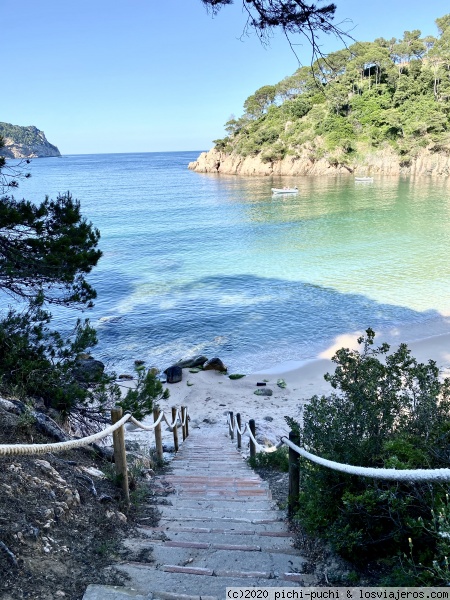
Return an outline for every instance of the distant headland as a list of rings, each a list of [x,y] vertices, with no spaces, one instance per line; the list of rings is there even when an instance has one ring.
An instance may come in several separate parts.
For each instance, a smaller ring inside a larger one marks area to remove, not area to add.
[[[28,158],[51,157],[57,157],[61,156],[59,149],[55,146],[48,142],[43,131],[41,131],[34,126],[21,126],[0,122],[0,136],[3,138],[4,146],[1,150],[1,155],[7,158]]]

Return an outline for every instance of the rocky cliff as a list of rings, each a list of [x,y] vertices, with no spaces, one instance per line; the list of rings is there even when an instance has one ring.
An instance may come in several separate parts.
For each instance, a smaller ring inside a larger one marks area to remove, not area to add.
[[[306,147],[301,156],[287,156],[281,160],[270,162],[264,162],[257,156],[251,156],[243,157],[236,154],[229,154],[212,149],[208,152],[201,153],[197,160],[188,165],[189,169],[202,173],[209,173],[264,176],[281,175],[301,176],[306,175],[332,175],[341,174],[368,175],[381,174],[385,175],[444,176],[450,176],[450,155],[434,153],[427,149],[421,149],[414,158],[407,162],[402,163],[401,158],[391,149],[387,148],[369,153],[355,161],[349,160],[331,163],[324,158],[316,160],[310,156]]]
[[[0,155],[9,158],[27,158],[50,157],[59,157],[61,155],[57,147],[49,143],[45,136],[44,132],[33,126],[22,127],[0,122],[0,135],[3,139],[4,147],[0,149]]]

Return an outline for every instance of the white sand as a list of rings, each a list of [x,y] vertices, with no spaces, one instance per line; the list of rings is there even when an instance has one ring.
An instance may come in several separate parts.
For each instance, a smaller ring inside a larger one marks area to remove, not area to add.
[[[190,414],[190,433],[197,436],[202,429],[214,427],[219,435],[227,434],[226,415],[229,411],[241,414],[243,422],[252,418],[256,421],[258,438],[270,444],[276,443],[280,436],[289,432],[284,419],[285,415],[298,419],[302,405],[314,395],[328,394],[333,390],[323,377],[325,373],[334,371],[334,364],[331,359],[337,349],[343,347],[357,348],[357,339],[362,333],[358,332],[341,336],[314,360],[301,363],[292,361],[280,364],[237,380],[230,380],[228,376],[214,371],[202,371],[190,374],[189,369],[183,369],[183,379],[181,383],[167,385],[170,391],[170,398],[160,404],[170,414],[170,406],[187,406]],[[386,340],[393,350],[398,343],[406,342],[416,358],[423,363],[433,358],[446,376],[450,375],[450,319],[443,317],[428,323],[401,330],[392,329],[376,337],[377,346]],[[273,395],[269,397],[255,395],[256,383],[265,381],[267,388],[272,389]],[[147,442],[154,435],[134,431],[133,436],[141,443]],[[174,439],[164,423],[163,428],[163,441],[168,444]],[[280,377],[286,382],[286,388],[282,389],[276,383]]]

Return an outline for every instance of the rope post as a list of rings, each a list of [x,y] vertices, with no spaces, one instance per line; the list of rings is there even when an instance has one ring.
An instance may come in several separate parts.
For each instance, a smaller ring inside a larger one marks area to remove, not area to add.
[[[189,435],[189,418],[188,409],[189,408],[185,407],[185,415],[186,425],[185,423],[186,439]]]
[[[256,447],[254,442],[252,438],[250,436],[250,458],[255,458],[256,456]],[[249,426],[251,434],[252,432],[253,437],[256,437],[256,428],[255,421],[252,419],[249,420]]]
[[[242,437],[240,432],[241,428],[241,417],[240,413],[237,413],[236,415],[237,431],[237,448],[240,449],[241,449],[242,443]]]
[[[172,415],[172,423],[174,423],[173,428],[174,448],[174,452],[178,452],[179,448],[178,439],[178,435],[177,424],[178,418],[177,413],[177,409],[174,405],[171,409]]]
[[[124,427],[122,426],[113,432],[114,459],[115,463],[117,476],[120,480],[123,493],[128,506],[130,502],[127,465],[125,444]],[[111,416],[112,424],[114,424],[121,419],[123,415],[123,411],[121,407],[116,407],[111,409]]]
[[[234,425],[233,421],[234,417],[233,411],[229,411],[229,434],[232,441],[234,440]]]
[[[155,437],[156,455],[159,462],[163,462],[163,451],[162,440],[161,425],[161,421],[154,429]],[[153,414],[154,422],[157,421],[160,415],[160,411],[158,407],[153,409]]]
[[[184,442],[186,440],[187,434],[186,429],[187,423],[186,406],[181,406],[181,410],[182,428],[182,438]]]
[[[298,510],[298,503],[300,488],[300,480],[299,457],[296,451],[289,447],[289,482],[288,505],[288,515],[291,519]],[[300,435],[290,430],[289,437],[289,441],[298,446],[300,442]]]

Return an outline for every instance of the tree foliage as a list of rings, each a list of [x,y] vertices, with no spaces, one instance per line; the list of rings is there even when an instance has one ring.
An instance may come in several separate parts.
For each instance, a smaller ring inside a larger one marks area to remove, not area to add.
[[[392,354],[387,343],[374,348],[375,333],[370,328],[360,340],[361,352],[341,348],[332,360],[337,364],[334,374],[325,377],[336,391],[328,397],[313,397],[304,410],[302,426],[287,420],[301,432],[301,442],[310,452],[334,461],[357,466],[405,469],[428,468],[448,468],[450,464],[449,446],[450,440],[450,380],[440,381],[436,362],[419,363],[403,343]],[[445,564],[433,511],[438,514],[446,502],[446,485],[415,482],[392,482],[348,475],[319,466],[301,458],[301,491],[298,517],[307,530],[326,537],[341,554],[358,563],[382,559],[392,570],[388,581],[393,585],[427,581],[433,562]],[[398,561],[403,555],[408,555],[408,560]],[[437,575],[433,583],[439,582]]]
[[[97,264],[102,252],[96,248],[101,234],[93,226],[82,217],[79,202],[73,199],[69,192],[53,201],[48,198],[38,205],[26,200],[17,201],[12,197],[4,196],[0,202],[0,289],[21,298],[30,299],[34,298],[38,292],[42,292],[46,301],[50,303],[88,305],[96,296],[95,291],[86,280],[85,276]]]
[[[104,421],[104,406],[118,399],[118,389],[112,383],[112,379],[101,371],[94,377],[84,377],[79,362],[79,355],[97,344],[96,334],[87,320],[77,320],[71,333],[64,335],[50,328],[52,314],[45,308],[46,303],[90,307],[97,294],[85,277],[97,263],[102,253],[97,248],[100,234],[81,214],[79,203],[68,193],[54,201],[47,198],[40,203],[17,199],[8,195],[0,196],[0,291],[16,301],[15,307],[9,307],[0,317],[0,391],[4,393],[26,398],[30,401],[40,400],[48,408],[56,409],[65,420],[70,416],[82,429],[86,424]],[[17,186],[21,175],[19,167],[10,166],[0,157],[0,190],[4,193]]]
[[[320,50],[317,45],[317,37],[319,33],[333,34],[342,37],[345,33],[332,23],[336,9],[336,4],[319,0],[321,6],[300,0],[241,0],[243,9],[247,16],[246,31],[250,30],[255,32],[261,40],[267,40],[274,28],[281,28],[286,35],[293,34],[300,34],[307,37],[312,47],[314,54],[320,54]],[[235,0],[202,0],[204,5],[215,14],[225,6],[233,4]]]
[[[169,398],[170,393],[167,387],[164,391],[161,381],[157,378],[157,369],[150,369],[146,371],[145,367],[141,366],[136,368],[138,376],[136,385],[133,389],[129,389],[125,397],[117,404],[127,411],[131,412],[136,419],[141,420],[147,415],[151,415],[154,408],[157,404],[157,400]]]
[[[228,136],[217,142],[217,148],[240,155],[281,156],[307,156],[313,161],[323,157],[329,160],[337,157],[342,163],[351,165],[373,148],[386,146],[398,153],[402,162],[407,165],[423,146],[433,151],[450,153],[450,15],[435,20],[439,33],[437,37],[423,36],[419,30],[405,31],[402,38],[387,40],[379,37],[373,42],[358,42],[345,49],[317,59],[310,69],[303,67],[276,84],[261,87],[244,102],[244,114],[227,125]]]

